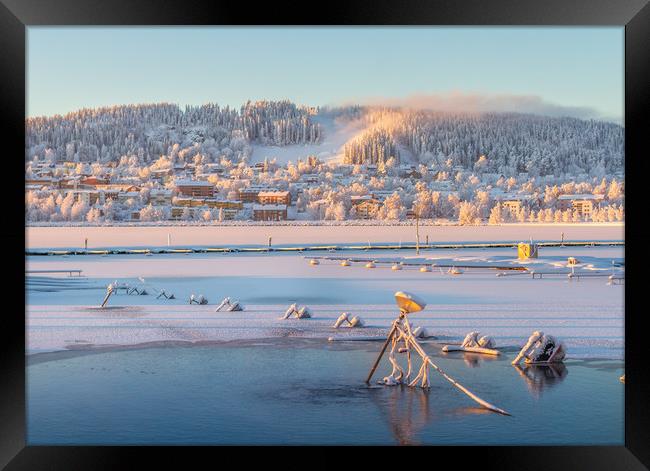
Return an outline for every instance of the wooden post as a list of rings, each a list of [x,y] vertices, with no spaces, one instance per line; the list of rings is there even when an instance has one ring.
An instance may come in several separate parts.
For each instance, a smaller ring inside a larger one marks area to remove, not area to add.
[[[108,289],[107,293],[100,307],[103,308],[106,304],[109,298],[112,294],[114,290],[111,288],[112,289]]]
[[[419,255],[419,214],[420,213],[416,212],[416,255]]]
[[[370,384],[371,379],[375,371],[379,364],[381,359],[397,328],[397,324],[400,323],[404,316],[401,312],[399,318],[395,321],[394,321],[391,329],[384,344],[383,345],[377,358],[369,373],[369,374],[365,382],[366,384]]]

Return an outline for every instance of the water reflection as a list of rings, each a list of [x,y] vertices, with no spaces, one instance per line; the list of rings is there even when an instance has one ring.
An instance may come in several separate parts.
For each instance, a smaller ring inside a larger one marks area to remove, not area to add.
[[[495,413],[484,407],[472,406],[467,406],[465,407],[461,407],[450,410],[446,415],[454,417],[460,416],[475,415],[491,415]]]
[[[489,355],[480,353],[461,351],[453,351],[449,352],[441,351],[441,355],[444,357],[453,357],[458,358],[457,355],[462,355],[463,361],[468,367],[473,368],[480,367],[484,360],[485,361],[489,362],[492,361],[499,360],[499,357],[495,355]]]
[[[542,392],[549,388],[553,387],[562,382],[567,375],[568,371],[564,363],[554,363],[545,365],[514,365],[514,367],[520,375],[525,381],[529,391],[533,397],[538,398],[541,396]]]
[[[403,386],[394,387],[388,388],[388,399],[387,403],[388,411],[388,421],[392,432],[398,444],[402,445],[409,444],[420,444],[417,435],[432,418],[430,408],[430,391],[417,388],[411,388]]]
[[[475,353],[467,352],[463,352],[463,358],[464,362],[468,367],[473,368],[480,367],[482,362],[487,361],[494,361],[498,359],[498,357],[491,355],[487,355]]]
[[[417,445],[422,444],[420,437],[422,432],[425,427],[443,415],[460,416],[484,414],[492,414],[489,410],[479,407],[460,407],[445,411],[444,414],[436,413],[431,407],[431,394],[434,398],[442,391],[435,389],[424,389],[417,387],[410,387],[403,385],[398,386],[377,388],[377,394],[371,394],[373,400],[385,417],[397,444],[402,445]]]

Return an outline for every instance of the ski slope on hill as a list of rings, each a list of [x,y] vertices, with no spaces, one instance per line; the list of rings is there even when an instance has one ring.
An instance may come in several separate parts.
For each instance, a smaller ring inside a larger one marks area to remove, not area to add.
[[[354,120],[350,121],[338,119],[329,114],[320,114],[311,119],[320,125],[323,131],[323,138],[320,143],[316,144],[278,146],[266,145],[253,145],[253,152],[251,156],[251,163],[263,162],[266,157],[270,160],[276,158],[278,163],[285,164],[290,161],[294,163],[299,159],[304,159],[313,154],[324,162],[343,162],[343,145],[366,130],[366,124],[361,120]]]

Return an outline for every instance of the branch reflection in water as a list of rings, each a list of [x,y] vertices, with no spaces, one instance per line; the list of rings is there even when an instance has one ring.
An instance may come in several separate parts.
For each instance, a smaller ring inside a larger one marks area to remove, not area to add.
[[[538,399],[546,389],[554,387],[564,380],[568,374],[568,370],[564,363],[552,363],[544,365],[514,365],[514,367],[524,380],[529,391],[534,398]]]
[[[499,357],[490,355],[484,355],[476,353],[463,352],[463,358],[464,362],[468,367],[473,368],[480,367],[483,361],[490,362],[499,360]]]
[[[433,423],[435,419],[445,416],[457,416],[493,414],[490,410],[480,407],[461,407],[441,412],[435,410],[435,404],[430,403],[440,391],[433,389],[412,388],[404,385],[389,387],[371,388],[374,393],[370,395],[386,419],[397,444],[402,445],[418,445],[422,444],[420,437],[421,433],[427,425]]]

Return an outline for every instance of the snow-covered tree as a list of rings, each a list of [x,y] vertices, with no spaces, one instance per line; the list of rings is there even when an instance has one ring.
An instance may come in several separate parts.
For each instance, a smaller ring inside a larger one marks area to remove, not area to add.
[[[497,225],[502,223],[503,222],[503,218],[501,210],[501,204],[497,202],[492,208],[490,212],[488,223],[492,225]]]
[[[74,194],[69,191],[59,204],[60,206],[60,214],[64,220],[71,220],[71,212],[72,208],[75,203],[74,198]]]
[[[385,219],[390,220],[399,220],[403,219],[406,214],[406,209],[403,204],[399,193],[395,192],[384,200],[384,204],[382,208],[385,212]]]
[[[623,195],[623,187],[616,179],[612,179],[607,192],[607,197],[609,201],[614,202],[618,202],[622,199]]]
[[[472,202],[466,201],[460,202],[458,221],[460,225],[472,225],[480,223],[480,218],[478,210],[476,206]]]
[[[89,209],[89,207],[84,201],[80,200],[72,205],[70,212],[70,219],[74,221],[80,221],[84,220]]]
[[[99,222],[101,219],[101,213],[99,209],[95,207],[91,207],[88,211],[86,215],[86,220],[89,222]]]

